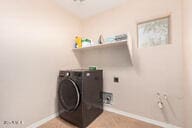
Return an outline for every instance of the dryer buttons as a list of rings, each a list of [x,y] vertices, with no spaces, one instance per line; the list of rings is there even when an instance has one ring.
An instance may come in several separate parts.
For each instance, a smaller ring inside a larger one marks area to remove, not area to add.
[[[70,73],[68,71],[65,75],[66,77],[70,76]]]
[[[86,76],[89,77],[90,75],[90,73],[86,73]]]

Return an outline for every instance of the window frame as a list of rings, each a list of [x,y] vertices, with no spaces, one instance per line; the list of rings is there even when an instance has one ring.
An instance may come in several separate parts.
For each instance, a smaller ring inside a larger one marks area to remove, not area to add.
[[[171,36],[172,33],[171,30],[172,32],[171,27],[172,29],[171,24],[171,15],[169,14],[170,15],[166,15],[159,17],[153,18],[147,19],[149,20],[144,20],[137,23],[137,48],[149,48],[154,47],[161,46],[163,45],[157,45],[149,47],[141,47],[139,44],[139,25],[152,22],[155,21],[164,19],[168,18],[168,42],[165,44],[167,45],[171,44],[171,39],[172,41]]]

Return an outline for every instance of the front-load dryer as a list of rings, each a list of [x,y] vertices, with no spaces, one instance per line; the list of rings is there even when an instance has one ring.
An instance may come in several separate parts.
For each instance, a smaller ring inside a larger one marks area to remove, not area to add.
[[[103,87],[103,79],[102,70],[91,71],[87,70],[70,70],[68,71],[60,71],[58,79],[58,106],[59,116],[63,119],[79,127],[80,128],[85,128],[103,112],[103,101],[102,97]]]

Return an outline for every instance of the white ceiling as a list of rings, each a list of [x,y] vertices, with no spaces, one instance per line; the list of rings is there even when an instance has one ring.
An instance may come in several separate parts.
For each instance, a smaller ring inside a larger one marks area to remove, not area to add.
[[[73,0],[57,0],[58,3],[64,7],[64,8],[73,13],[81,18],[86,18],[92,16],[96,14],[110,9],[121,4],[125,3],[128,0],[86,0],[82,2],[76,1],[78,2],[74,2]]]

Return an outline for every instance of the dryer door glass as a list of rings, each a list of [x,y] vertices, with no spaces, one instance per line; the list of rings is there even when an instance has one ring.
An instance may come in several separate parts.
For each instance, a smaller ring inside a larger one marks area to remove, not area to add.
[[[80,95],[79,90],[77,85],[73,80],[69,79],[63,79],[65,80],[61,81],[59,88],[59,100],[64,110],[64,111],[71,112],[75,110],[76,110],[77,106],[78,107],[80,100]]]

